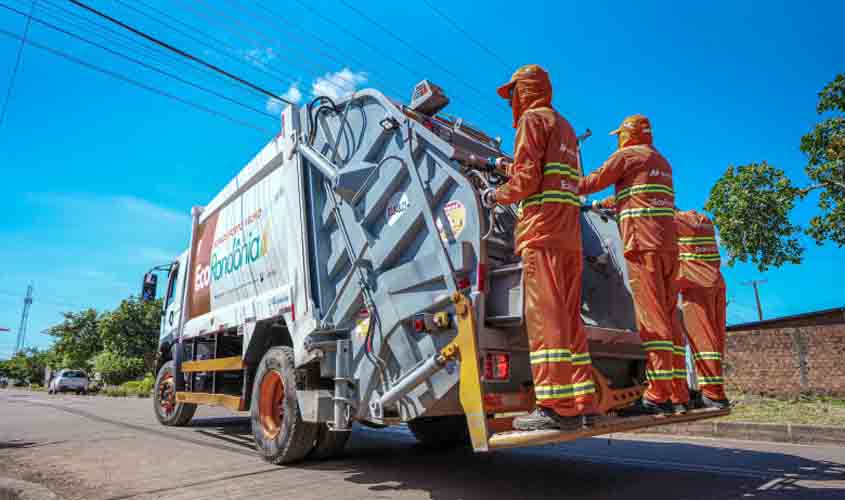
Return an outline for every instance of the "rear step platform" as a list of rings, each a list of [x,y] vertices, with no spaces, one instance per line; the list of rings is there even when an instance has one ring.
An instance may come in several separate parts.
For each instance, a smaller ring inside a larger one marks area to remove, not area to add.
[[[611,416],[599,417],[593,426],[575,431],[542,430],[538,431],[509,431],[497,433],[489,437],[489,449],[502,449],[526,446],[540,445],[572,441],[582,438],[614,433],[623,432],[663,425],[688,422],[724,416],[731,414],[731,409],[697,409],[681,415],[649,415],[625,417]]]

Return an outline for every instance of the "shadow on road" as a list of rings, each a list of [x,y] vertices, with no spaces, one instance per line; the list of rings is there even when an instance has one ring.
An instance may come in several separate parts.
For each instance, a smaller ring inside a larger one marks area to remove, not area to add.
[[[419,445],[407,431],[398,429],[376,430],[357,427],[347,449],[335,459],[319,462],[312,461],[288,467],[340,473],[349,483],[367,486],[373,497],[385,498],[409,491],[424,491],[434,500],[490,500],[511,498],[668,499],[742,498],[761,499],[799,498],[806,499],[845,499],[845,466],[839,463],[812,460],[787,453],[764,452],[673,442],[591,439],[574,443],[504,451],[486,455],[475,454],[466,448],[447,451],[429,450]],[[210,418],[197,420],[190,425],[205,436],[253,449],[249,418]]]

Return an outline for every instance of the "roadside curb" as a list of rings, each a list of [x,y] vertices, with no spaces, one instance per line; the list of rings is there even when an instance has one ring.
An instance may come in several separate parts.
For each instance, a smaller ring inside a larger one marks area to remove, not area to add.
[[[731,439],[790,443],[797,444],[821,444],[845,446],[845,427],[790,424],[773,424],[713,421],[715,422],[695,422],[683,424],[674,424],[646,429],[637,433],[646,434],[666,434]]]
[[[41,485],[25,481],[0,477],[0,500],[59,500],[59,497],[47,488]]]

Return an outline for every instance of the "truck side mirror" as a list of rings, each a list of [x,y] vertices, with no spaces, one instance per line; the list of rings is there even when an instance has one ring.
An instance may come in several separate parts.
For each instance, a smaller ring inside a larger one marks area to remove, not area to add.
[[[144,276],[141,297],[142,301],[149,302],[155,300],[156,295],[157,281],[157,275],[153,273],[146,273]]]

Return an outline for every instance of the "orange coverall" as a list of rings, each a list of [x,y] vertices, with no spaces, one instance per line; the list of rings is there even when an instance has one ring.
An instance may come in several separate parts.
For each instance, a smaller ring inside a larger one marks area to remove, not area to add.
[[[615,203],[620,222],[620,227],[636,313],[638,330],[647,356],[647,378],[650,385],[644,396],[653,403],[665,403],[671,399],[674,374],[673,359],[676,346],[683,348],[682,339],[673,340],[672,317],[676,303],[674,281],[678,266],[678,254],[673,216],[674,196],[671,165],[650,143],[621,147],[596,171],[579,181],[578,194],[590,194],[615,184],[615,195],[612,201],[603,201],[604,206]]]
[[[720,259],[713,223],[708,217],[695,211],[676,212],[675,219],[678,240],[680,267],[677,280],[677,288],[681,291],[683,320],[691,347],[702,394],[713,400],[726,400],[722,367],[725,346],[726,324],[726,286],[720,270]]]
[[[526,328],[530,347],[530,358],[537,404],[551,409],[561,416],[573,416],[594,412],[594,386],[591,361],[581,317],[582,259],[579,201],[576,192],[579,176],[577,166],[577,138],[571,125],[551,107],[551,86],[544,71],[540,70],[518,79],[513,89],[514,116],[517,121],[514,161],[508,168],[509,181],[495,191],[496,202],[502,204],[520,203],[516,235],[516,252],[523,259]]]

